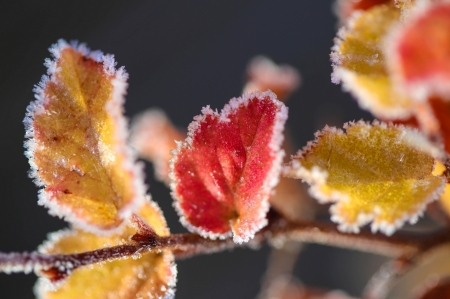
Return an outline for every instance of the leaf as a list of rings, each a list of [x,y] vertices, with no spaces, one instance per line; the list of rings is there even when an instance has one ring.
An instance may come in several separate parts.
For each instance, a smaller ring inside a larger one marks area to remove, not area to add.
[[[156,109],[151,109],[141,114],[135,118],[132,125],[130,142],[132,146],[136,148],[140,156],[154,164],[156,178],[168,184],[170,183],[169,174],[169,161],[172,156],[171,154],[171,150],[176,148],[176,140],[184,140],[186,137],[186,133],[173,126],[173,125],[164,112]]]
[[[418,127],[439,147],[442,140],[445,150],[450,153],[450,123],[447,116],[450,109],[450,90],[449,86],[450,74],[446,65],[450,65],[450,57],[445,49],[450,48],[450,22],[447,17],[450,13],[450,4],[437,3],[417,6],[414,0],[395,1],[398,9],[392,6],[384,5],[377,6],[363,13],[351,20],[345,29],[341,30],[332,54],[332,59],[334,66],[333,79],[334,83],[343,82],[343,87],[354,95],[362,108],[370,110],[375,116],[381,119]]]
[[[269,89],[275,93],[280,101],[286,102],[287,98],[296,90],[300,87],[301,79],[299,72],[294,67],[287,65],[278,65],[268,58],[263,56],[255,56],[250,62],[247,68],[247,82],[244,88],[243,92],[246,93],[257,91],[264,91]]]
[[[410,96],[421,101],[425,101],[431,97],[437,96],[450,100],[450,57],[449,53],[450,49],[450,3],[445,2],[430,2],[428,5],[420,7],[408,20],[405,25],[400,27],[390,38],[388,47],[391,53],[389,57],[389,62],[393,75],[403,91]]]
[[[417,147],[418,133],[402,127],[376,122],[371,125],[360,121],[356,123],[347,123],[344,127],[347,132],[334,128],[325,127],[323,131],[316,134],[317,139],[292,158],[291,164],[285,167],[284,174],[290,177],[303,179],[311,185],[311,192],[321,203],[336,202],[331,207],[332,220],[340,224],[339,229],[343,231],[358,232],[360,227],[372,221],[371,227],[373,232],[380,230],[389,236],[406,221],[414,223],[423,212],[427,203],[437,199],[445,186],[445,178],[432,175],[434,164],[434,159],[426,150],[421,151]]]
[[[39,204],[49,207],[50,213],[63,217],[77,226],[98,233],[110,232],[120,227],[124,219],[139,208],[143,201],[145,192],[143,184],[141,169],[136,165],[134,156],[126,144],[127,137],[126,122],[122,116],[127,74],[123,68],[116,70],[113,56],[89,51],[83,44],[76,46],[61,41],[50,49],[54,57],[54,61],[46,60],[49,77],[45,76],[35,90],[37,100],[31,103],[24,121],[27,129],[26,153],[31,166],[30,176],[35,179],[36,184],[43,187],[39,194]]]
[[[382,119],[404,120],[410,118],[414,110],[414,101],[399,92],[394,86],[386,62],[386,55],[383,41],[390,33],[399,20],[400,16],[400,10],[390,5],[378,5],[367,11],[363,12],[351,19],[346,28],[340,30],[331,56],[334,70],[331,79],[335,83],[343,82],[343,88],[354,95],[362,109],[370,110],[376,116]]]
[[[51,290],[45,278],[39,278],[36,288],[37,298],[54,299],[77,299],[81,298],[86,299],[156,298],[172,298],[176,281],[176,268],[173,254],[168,250],[157,253],[149,253],[124,260],[117,260],[76,269],[56,290]],[[94,234],[77,230],[64,230],[51,234],[49,240],[40,247],[40,252],[48,254],[60,254],[79,253],[93,250],[107,246],[111,246],[129,242],[127,238],[137,232],[129,223],[126,229],[123,233],[107,237],[101,237]],[[158,235],[163,236],[170,235],[159,207],[149,201],[144,204],[139,213],[141,217]]]
[[[391,69],[393,79],[400,91],[417,101],[416,115],[421,130],[427,134],[431,140],[443,141],[445,150],[450,153],[450,123],[448,116],[450,109],[450,72],[448,68],[450,64],[450,21],[450,3],[429,3],[415,10],[405,24],[397,29],[389,40],[388,45],[390,55],[387,56]]]
[[[256,92],[244,95],[240,98],[233,98],[220,114],[207,107],[203,108],[202,115],[195,117],[188,129],[188,137],[185,142],[179,144],[172,160],[171,177],[173,181],[171,187],[176,207],[182,222],[189,230],[211,238],[225,238],[233,234],[234,241],[238,243],[246,242],[253,237],[256,232],[267,224],[265,216],[269,207],[268,200],[277,182],[283,156],[283,152],[280,148],[282,140],[282,132],[287,116],[287,109],[271,91],[262,93]]]

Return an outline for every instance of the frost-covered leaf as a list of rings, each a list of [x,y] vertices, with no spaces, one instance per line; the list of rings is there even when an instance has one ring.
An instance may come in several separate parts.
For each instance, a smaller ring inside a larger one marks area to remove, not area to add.
[[[399,21],[400,15],[400,10],[391,5],[378,5],[354,17],[344,28],[339,31],[331,56],[334,70],[332,77],[334,83],[343,82],[343,88],[351,92],[357,100],[361,108],[369,110],[376,116],[383,119],[407,119],[412,115],[414,108],[414,102],[408,97],[400,93],[394,87],[386,62],[384,40]]]
[[[436,2],[428,2],[424,5],[418,6],[407,20],[404,25],[399,27],[392,35],[388,42],[389,55],[387,56],[393,78],[399,90],[416,100],[416,115],[420,128],[433,140],[442,140],[446,151],[450,153],[450,122],[448,116],[450,112],[450,22],[450,3],[446,0]]]
[[[190,230],[211,238],[224,238],[233,234],[235,242],[242,243],[252,238],[257,231],[267,224],[266,213],[269,207],[268,200],[277,182],[283,156],[283,152],[280,148],[282,140],[282,133],[287,116],[287,109],[271,91],[262,93],[254,92],[231,100],[219,114],[207,107],[202,110],[202,115],[195,117],[189,128],[188,137],[185,142],[179,144],[172,161],[172,193],[176,201],[175,205],[181,218],[182,223]]]
[[[47,60],[48,73],[36,88],[36,100],[29,105],[27,116],[24,121],[27,129],[26,154],[30,158],[31,174],[37,185],[43,187],[39,195],[39,204],[49,207],[51,213],[62,217],[80,227],[96,232],[110,232],[120,226],[125,218],[138,209],[143,201],[145,193],[140,168],[135,163],[134,158],[126,143],[127,137],[126,122],[122,114],[127,75],[123,68],[115,69],[116,64],[112,55],[104,55],[100,52],[91,52],[83,45],[75,46],[61,41],[50,49],[55,60]]]
[[[433,96],[439,96],[450,101],[450,3],[447,1],[430,2],[426,7],[420,6],[397,32],[391,37],[389,48],[391,52],[389,63],[395,77],[403,90],[409,95],[419,100],[426,100]]]
[[[336,202],[330,209],[332,216],[332,220],[340,224],[339,228],[344,231],[358,232],[360,226],[372,221],[372,231],[380,230],[389,236],[406,221],[414,223],[423,212],[427,203],[438,198],[445,185],[445,178],[432,175],[434,167],[434,159],[427,151],[417,149],[417,145],[412,144],[418,139],[417,132],[400,127],[376,122],[372,125],[362,122],[345,124],[346,132],[335,128],[326,127],[323,131],[316,134],[317,139],[292,158],[292,162],[284,170],[284,174],[291,177],[303,179],[312,185],[311,192],[321,203]]]
[[[290,95],[300,86],[301,78],[299,72],[291,66],[287,65],[278,65],[276,64],[268,58],[263,56],[257,56],[251,60],[247,68],[247,82],[242,93],[247,93],[257,91],[265,91],[269,89],[276,94],[279,100],[285,102]]]
[[[143,158],[148,160],[154,164],[155,171],[155,175],[157,179],[166,183],[170,183],[169,176],[169,161],[172,157],[171,150],[176,148],[176,141],[180,141],[186,139],[186,133],[176,128],[161,110],[151,109],[136,117],[132,124],[130,144],[138,150],[138,154]]]
[[[153,298],[172,298],[174,292],[173,288],[176,281],[176,268],[173,254],[168,250],[157,253],[148,253],[123,260],[118,260],[75,269],[71,275],[54,290],[50,288],[55,286],[49,284],[46,278],[39,278],[36,288],[37,298],[48,299],[92,299]],[[103,237],[78,230],[64,230],[50,235],[50,240],[40,247],[40,252],[48,254],[60,254],[79,253],[130,242],[128,238],[137,232],[129,223],[124,232],[107,237]],[[159,209],[154,203],[146,202],[139,211],[139,215],[159,236],[165,236],[169,234],[164,218]]]

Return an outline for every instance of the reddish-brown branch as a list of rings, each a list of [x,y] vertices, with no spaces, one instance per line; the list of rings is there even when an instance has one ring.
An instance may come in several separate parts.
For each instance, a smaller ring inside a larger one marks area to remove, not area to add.
[[[210,240],[195,234],[175,234],[165,237],[159,237],[154,234],[144,235],[145,227],[131,239],[136,242],[129,244],[104,248],[88,252],[74,254],[48,255],[36,253],[14,253],[8,254],[0,253],[0,272],[23,272],[27,273],[34,271],[46,275],[53,281],[60,280],[77,268],[86,265],[119,259],[149,252],[156,252],[166,249],[172,250],[177,258],[181,258],[221,251],[241,246],[259,246],[266,241],[273,242],[282,242],[291,240],[328,245],[394,257],[404,257],[413,256],[417,253],[444,242],[450,241],[450,235],[446,233],[425,239],[411,236],[398,236],[389,237],[379,234],[373,234],[368,231],[363,231],[359,234],[348,234],[340,232],[333,224],[314,221],[307,221],[291,222],[279,217],[272,217],[268,226],[258,233],[250,243],[239,245],[234,243],[231,239],[221,240]]]

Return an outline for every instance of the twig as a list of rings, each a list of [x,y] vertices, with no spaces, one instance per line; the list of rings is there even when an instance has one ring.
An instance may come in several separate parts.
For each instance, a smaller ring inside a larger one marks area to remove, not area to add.
[[[172,250],[177,258],[182,258],[226,250],[241,246],[261,246],[265,241],[274,242],[282,242],[290,240],[322,244],[394,257],[407,256],[413,256],[419,252],[450,240],[450,234],[440,234],[434,237],[426,239],[408,236],[397,236],[389,237],[379,234],[373,234],[368,231],[363,231],[359,234],[348,234],[339,232],[333,224],[313,221],[291,222],[279,217],[272,217],[268,226],[258,233],[252,241],[241,245],[233,243],[232,239],[220,240],[210,240],[195,234],[175,234],[165,237],[160,237],[153,234],[147,235],[137,234],[131,238],[136,242],[134,243],[104,248],[84,253],[48,255],[36,253],[0,253],[0,272],[23,272],[28,273],[32,271],[48,276],[53,281],[57,281],[65,277],[75,269],[82,266],[129,257],[138,253],[142,254],[148,252],[159,252],[165,249]]]
[[[385,264],[374,274],[369,282],[365,288],[364,292],[363,299],[381,299],[385,298],[389,291],[399,278],[400,278],[412,268],[414,264],[413,259],[404,259],[400,258],[395,260],[390,261]]]

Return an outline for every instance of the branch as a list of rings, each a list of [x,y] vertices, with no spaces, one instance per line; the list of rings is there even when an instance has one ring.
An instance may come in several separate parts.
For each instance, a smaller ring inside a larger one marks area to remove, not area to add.
[[[219,240],[206,239],[196,234],[175,234],[165,237],[160,237],[153,233],[144,235],[146,228],[142,229],[132,237],[133,243],[100,249],[88,252],[72,254],[46,255],[34,252],[30,253],[0,253],[0,272],[10,273],[15,272],[29,273],[33,271],[39,274],[47,276],[51,281],[55,282],[64,278],[77,268],[82,266],[129,257],[138,254],[143,254],[149,252],[159,252],[166,249],[172,250],[177,258],[184,258],[197,255],[217,252],[241,246],[257,247],[268,241],[273,243],[282,242],[290,240],[327,245],[394,257],[405,257],[414,256],[419,252],[426,250],[444,242],[450,241],[450,236],[448,232],[424,239],[415,237],[398,235],[391,237],[379,234],[373,234],[368,231],[363,231],[359,234],[349,234],[340,232],[333,224],[314,221],[303,221],[291,222],[276,216],[270,219],[269,225],[255,235],[254,239],[250,242],[242,245],[236,244],[231,239]]]
[[[364,289],[364,299],[384,299],[391,290],[394,285],[406,274],[415,267],[419,259],[427,258],[423,255],[436,247],[449,241],[449,231],[444,231],[428,238],[425,242],[423,242],[418,251],[413,255],[405,256],[400,256],[395,259],[388,262],[381,267],[372,277]]]

